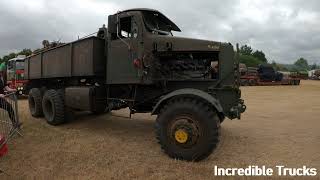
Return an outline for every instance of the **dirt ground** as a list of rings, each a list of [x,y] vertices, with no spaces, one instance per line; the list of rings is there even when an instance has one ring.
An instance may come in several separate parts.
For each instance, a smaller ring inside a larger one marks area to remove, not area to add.
[[[16,137],[9,145],[9,151],[8,155],[0,159],[0,169],[6,173],[0,173],[0,179],[32,178],[41,179],[63,178],[72,179],[126,179],[130,178],[149,179],[210,179],[214,178],[214,166],[223,167],[246,167],[250,165],[267,166],[275,169],[275,165],[284,165],[298,168],[304,165],[316,168],[319,176],[320,162],[320,81],[303,81],[300,86],[243,87],[242,92],[247,108],[240,121],[236,120],[231,121],[227,119],[222,125],[222,136],[220,145],[217,149],[208,159],[198,163],[192,163],[170,159],[161,150],[155,139],[153,127],[155,118],[147,114],[141,114],[133,115],[132,119],[128,118],[129,114],[127,110],[117,111],[106,115],[98,116],[82,113],[77,115],[77,119],[62,126],[54,127],[47,124],[44,119],[38,119],[32,118],[28,111],[27,100],[20,100],[20,116],[23,123],[23,137]]]

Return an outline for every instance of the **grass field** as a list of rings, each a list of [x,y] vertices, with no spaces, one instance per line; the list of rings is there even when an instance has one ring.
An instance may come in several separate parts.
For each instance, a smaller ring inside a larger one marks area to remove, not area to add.
[[[242,87],[242,92],[247,108],[240,121],[236,120],[231,121],[227,119],[222,125],[222,133],[221,142],[215,152],[207,160],[197,163],[192,163],[170,159],[161,150],[156,141],[153,127],[155,118],[147,114],[138,114],[129,119],[129,112],[125,110],[117,111],[101,116],[95,116],[84,113],[77,113],[77,119],[61,126],[55,127],[48,125],[45,120],[32,118],[27,107],[27,100],[20,100],[20,117],[23,124],[23,137],[17,137],[9,145],[9,151],[8,155],[0,159],[0,169],[6,172],[0,174],[0,179],[14,178],[59,179],[63,178],[80,179],[126,179],[130,178],[171,179],[181,178],[186,179],[212,179],[214,175],[214,166],[225,167],[244,167],[251,165],[274,167],[278,165],[285,165],[291,167],[300,167],[304,165],[318,169],[318,178],[320,169],[320,81],[302,81],[301,86]]]

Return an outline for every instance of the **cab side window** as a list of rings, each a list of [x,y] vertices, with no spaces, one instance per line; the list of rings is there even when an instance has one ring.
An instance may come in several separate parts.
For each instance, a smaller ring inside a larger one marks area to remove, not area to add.
[[[119,28],[118,30],[118,34],[114,34],[112,37],[113,40],[119,39],[119,37],[123,39],[128,38],[136,38],[138,35],[138,27],[135,21],[133,21],[133,17],[131,16],[128,17],[120,18]]]
[[[123,38],[127,38],[131,37],[131,25],[132,17],[124,17],[126,18],[121,18],[120,21],[120,28],[118,33],[119,37]]]

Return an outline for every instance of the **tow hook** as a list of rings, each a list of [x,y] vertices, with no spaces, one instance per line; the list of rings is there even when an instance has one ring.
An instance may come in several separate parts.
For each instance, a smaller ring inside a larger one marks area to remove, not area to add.
[[[230,113],[233,118],[235,118],[240,119],[241,115],[241,113],[243,113],[246,109],[246,105],[244,104],[244,100],[240,99],[238,103],[239,104],[235,106],[230,109]]]

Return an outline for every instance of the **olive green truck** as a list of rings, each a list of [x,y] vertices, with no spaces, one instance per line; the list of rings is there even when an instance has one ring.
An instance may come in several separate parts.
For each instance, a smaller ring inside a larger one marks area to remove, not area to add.
[[[239,119],[246,108],[239,89],[239,65],[237,54],[231,44],[212,41],[178,37],[173,36],[173,31],[180,31],[179,27],[157,10],[147,9],[131,9],[108,16],[108,26],[100,28],[97,35],[85,38],[40,52],[28,57],[25,61],[25,76],[28,80],[29,100],[29,108],[33,117],[44,117],[50,125],[58,125],[66,122],[68,112],[75,110],[90,111],[94,113],[102,113],[127,107],[131,113],[150,113],[157,116],[155,127],[156,137],[164,152],[173,158],[191,161],[198,161],[208,157],[218,144],[220,133],[220,125],[226,117],[230,119]]]

